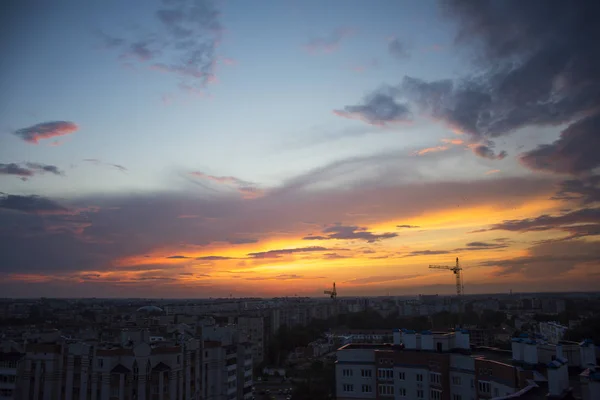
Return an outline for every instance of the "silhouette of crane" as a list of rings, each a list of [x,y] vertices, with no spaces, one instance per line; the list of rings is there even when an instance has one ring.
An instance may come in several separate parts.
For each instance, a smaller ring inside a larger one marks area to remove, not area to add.
[[[324,294],[329,294],[331,299],[336,301],[337,295],[336,285],[334,281],[332,290],[326,290],[325,289]]]
[[[461,297],[464,293],[464,287],[462,277],[462,267],[460,267],[459,260],[457,256],[456,261],[456,265],[454,266],[428,265],[430,269],[441,269],[448,270],[452,271],[455,275],[456,281],[456,288],[457,296]],[[334,288],[335,291],[335,285]]]

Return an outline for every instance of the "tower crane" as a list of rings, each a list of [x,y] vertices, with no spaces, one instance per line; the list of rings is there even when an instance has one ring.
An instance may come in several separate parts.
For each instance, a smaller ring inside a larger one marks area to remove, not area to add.
[[[452,271],[455,275],[456,281],[456,288],[457,296],[461,297],[464,293],[464,288],[462,278],[462,267],[460,266],[458,256],[456,259],[456,265],[454,266],[430,265],[429,266],[430,269],[441,269],[448,270]],[[335,291],[335,284],[334,289]]]
[[[333,282],[333,286],[332,290],[326,290],[325,289],[324,294],[328,294],[332,300],[336,300],[337,297],[337,293],[336,286],[335,282]]]

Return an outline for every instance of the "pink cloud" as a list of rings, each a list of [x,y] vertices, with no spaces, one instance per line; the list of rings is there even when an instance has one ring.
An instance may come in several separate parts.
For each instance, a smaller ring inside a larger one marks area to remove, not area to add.
[[[449,139],[443,138],[445,139],[441,139],[442,142],[447,144],[460,145],[464,144],[464,141],[460,139]]]
[[[198,178],[208,180],[219,184],[233,187],[241,194],[243,198],[247,199],[251,199],[261,197],[264,193],[264,191],[256,186],[254,183],[250,182],[231,176],[217,176],[206,174],[202,172],[198,171],[194,171],[189,174]]]
[[[30,144],[38,144],[40,140],[72,134],[80,128],[75,123],[67,121],[53,121],[38,124],[25,128],[20,129],[14,132],[14,134]]]
[[[431,147],[420,150],[415,152],[416,155],[423,155],[429,153],[439,152],[448,150],[450,148],[447,146],[434,146],[436,147]]]

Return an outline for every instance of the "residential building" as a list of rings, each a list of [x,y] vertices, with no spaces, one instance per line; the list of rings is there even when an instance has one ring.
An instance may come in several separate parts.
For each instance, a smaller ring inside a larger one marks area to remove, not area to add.
[[[22,361],[24,358],[24,354],[19,352],[8,352],[4,353],[0,353],[0,400],[8,400],[17,398],[17,382],[19,371],[22,366]]]
[[[562,340],[566,332],[569,328],[557,322],[539,322],[539,330],[541,335],[546,338],[548,342],[555,344]]]

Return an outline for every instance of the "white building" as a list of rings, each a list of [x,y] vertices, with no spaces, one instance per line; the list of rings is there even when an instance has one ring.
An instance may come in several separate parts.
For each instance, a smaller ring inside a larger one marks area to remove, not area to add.
[[[24,354],[17,352],[8,352],[6,353],[0,353],[0,400],[7,400],[16,398],[17,388],[17,381],[19,368],[24,357]]]
[[[563,339],[565,333],[569,328],[557,322],[539,322],[539,328],[540,334],[546,338],[550,343],[556,344]]]

